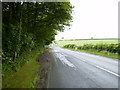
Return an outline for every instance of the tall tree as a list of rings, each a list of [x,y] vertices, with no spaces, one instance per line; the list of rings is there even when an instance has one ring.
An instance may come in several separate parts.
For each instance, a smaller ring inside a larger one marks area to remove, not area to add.
[[[56,32],[59,31],[64,31],[65,26],[70,26],[70,22],[72,19],[71,12],[72,14],[72,7],[70,3],[71,2],[35,2],[37,3],[28,2],[24,3],[26,2],[21,3],[17,2],[5,2],[4,1],[2,10],[3,12],[3,21],[2,25],[3,33],[3,63],[6,63],[10,61],[8,60],[12,60],[14,62],[16,61],[16,57],[17,59],[23,52],[30,51],[35,48],[39,46],[49,45],[55,38]],[[7,58],[8,57],[10,58]]]

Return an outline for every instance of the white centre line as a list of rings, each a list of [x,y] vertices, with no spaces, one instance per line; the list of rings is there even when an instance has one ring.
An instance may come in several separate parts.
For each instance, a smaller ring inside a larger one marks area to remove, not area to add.
[[[94,66],[100,69],[105,71],[118,77],[120,77],[120,75],[111,71],[101,67],[97,65],[94,65],[85,61],[86,60],[80,60]]]
[[[120,75],[116,73],[106,69],[100,66],[96,65],[95,65],[92,63],[88,62],[83,58],[80,59],[80,60],[86,63],[96,67],[97,68],[98,68],[109,73],[118,77],[120,77]],[[76,56],[77,58],[77,53]]]
[[[118,77],[120,77],[120,75],[118,75],[118,74],[106,69],[101,67],[97,65],[96,66],[96,67],[107,72],[112,74]]]

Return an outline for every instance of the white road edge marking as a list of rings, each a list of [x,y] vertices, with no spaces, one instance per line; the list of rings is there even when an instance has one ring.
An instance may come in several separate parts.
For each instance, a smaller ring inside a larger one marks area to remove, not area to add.
[[[120,75],[116,73],[106,69],[101,67],[102,66],[94,65],[90,63],[86,62],[86,60],[83,59],[83,58],[80,60],[86,63],[90,64],[93,66],[97,67],[98,68],[107,72],[118,77],[120,77]]]
[[[76,67],[70,62],[65,57],[66,55],[62,55],[63,53],[61,54],[60,53],[57,53],[59,51],[55,50],[56,54],[57,57],[59,58],[63,64],[67,64],[68,66],[73,67],[76,70]],[[120,77],[120,75],[116,73],[112,72],[113,71],[108,70],[97,65],[93,65],[94,66],[104,71],[105,71],[112,74],[112,75],[115,75],[115,76]],[[80,60],[84,62],[86,62],[86,60]],[[91,65],[92,65],[92,64]]]
[[[95,65],[96,67],[107,72],[112,74],[118,77],[120,77],[120,75],[118,75],[118,74],[108,70],[97,65]]]

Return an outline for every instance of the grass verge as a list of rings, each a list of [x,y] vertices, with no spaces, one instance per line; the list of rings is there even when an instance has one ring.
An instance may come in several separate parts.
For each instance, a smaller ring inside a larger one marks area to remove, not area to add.
[[[38,51],[40,50],[35,50],[28,54],[26,52],[25,58],[28,59],[26,63],[16,72],[9,74],[8,74],[4,77],[3,78],[2,88],[34,88],[34,85],[38,79],[38,71],[40,67],[40,63],[36,61],[37,56],[42,53],[43,53],[44,50]]]
[[[120,59],[118,55],[118,54],[109,53],[105,52],[99,52],[95,50],[81,50],[77,49],[77,50],[70,48],[63,48],[66,49],[77,51],[81,51],[93,54],[103,56],[115,59]]]

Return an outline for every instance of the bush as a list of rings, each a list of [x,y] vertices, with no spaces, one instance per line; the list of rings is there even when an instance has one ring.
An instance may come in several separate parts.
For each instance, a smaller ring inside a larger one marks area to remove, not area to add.
[[[89,44],[85,44],[81,46],[78,46],[74,44],[68,44],[63,47],[68,48],[76,48],[77,46],[77,49],[90,50],[104,51],[113,53],[117,53],[120,54],[120,44],[95,44],[97,45]]]
[[[65,48],[75,48],[77,46],[74,44],[68,44],[63,47]]]

